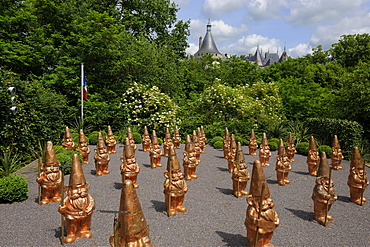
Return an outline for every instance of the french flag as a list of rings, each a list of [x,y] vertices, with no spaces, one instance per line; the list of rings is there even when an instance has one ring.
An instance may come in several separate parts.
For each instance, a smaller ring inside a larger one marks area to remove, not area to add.
[[[82,95],[84,100],[88,101],[87,88],[86,80],[84,72],[84,68],[82,64],[81,72],[82,76]]]

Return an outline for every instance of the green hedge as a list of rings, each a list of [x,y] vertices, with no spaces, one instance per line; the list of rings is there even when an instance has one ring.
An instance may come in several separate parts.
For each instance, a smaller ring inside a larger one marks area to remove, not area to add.
[[[213,146],[215,149],[223,149],[223,141],[216,141]]]
[[[301,142],[296,145],[296,150],[298,154],[306,155],[308,154],[309,144],[308,142]]]
[[[60,152],[58,153],[56,153],[57,160],[59,161],[61,166],[71,166],[72,164],[73,155],[76,154],[78,154],[81,164],[83,164],[83,160],[82,157],[79,152],[75,151],[68,151],[64,149],[65,150],[60,150]],[[71,167],[61,168],[62,172],[63,170],[64,175],[70,174],[71,170]]]
[[[93,131],[92,133],[88,135],[89,144],[92,145],[96,145],[98,141],[98,133],[101,132],[103,139],[105,140],[107,133],[105,131]]]
[[[269,141],[269,144],[268,142],[270,149],[270,151],[276,151],[278,148],[278,143],[273,141]]]
[[[17,175],[11,175],[13,176],[4,177],[0,179],[0,201],[9,202],[17,202],[25,200],[28,198],[28,184],[25,178]]]
[[[139,144],[142,143],[142,138],[141,134],[137,133],[138,132],[133,132],[132,134],[135,144]]]
[[[324,151],[329,159],[332,153],[332,148],[330,146],[324,145],[320,145],[318,148],[318,152],[320,153]]]
[[[305,125],[309,130],[309,131],[321,145],[326,145],[331,146],[334,135],[337,135],[340,144],[343,151],[346,155],[351,151],[353,147],[360,147],[362,142],[362,137],[364,133],[363,128],[358,122],[339,119],[319,118],[310,118],[305,120]]]

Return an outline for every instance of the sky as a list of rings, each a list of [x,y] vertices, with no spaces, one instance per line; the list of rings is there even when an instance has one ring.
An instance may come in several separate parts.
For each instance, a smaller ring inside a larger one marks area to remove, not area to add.
[[[188,39],[189,47],[186,54],[194,54],[199,48],[199,36],[205,37],[208,19],[212,25],[211,32],[219,51],[231,55],[247,55],[256,51],[258,45],[263,53],[268,52],[281,54],[285,46],[288,55],[294,58],[301,57],[312,52],[312,48],[322,45],[324,50],[330,49],[333,43],[337,43],[342,35],[370,33],[370,0],[170,0],[178,5],[180,9],[176,15],[179,20],[190,20],[190,35]]]

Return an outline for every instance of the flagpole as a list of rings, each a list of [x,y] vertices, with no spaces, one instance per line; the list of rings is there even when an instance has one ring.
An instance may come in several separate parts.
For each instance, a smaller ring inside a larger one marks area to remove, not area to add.
[[[83,95],[84,79],[84,65],[85,64],[81,63],[81,124],[83,127],[83,119],[84,115],[83,106],[84,99]]]

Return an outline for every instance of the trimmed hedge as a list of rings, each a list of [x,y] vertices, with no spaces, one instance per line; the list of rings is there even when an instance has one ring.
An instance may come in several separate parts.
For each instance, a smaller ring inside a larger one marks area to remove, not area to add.
[[[320,153],[324,151],[329,159],[332,153],[332,148],[330,146],[324,145],[320,145],[318,148],[318,152]]]
[[[270,148],[270,151],[276,151],[278,148],[278,143],[277,143],[273,141],[271,143],[270,140],[268,144]]]
[[[218,141],[223,141],[223,138],[220,136],[216,136],[209,141],[208,142],[209,145],[214,146],[214,142],[215,143]]]
[[[301,142],[296,145],[296,150],[298,154],[305,155],[307,156],[308,155],[309,143],[307,142]]]
[[[98,141],[98,133],[101,132],[103,139],[105,140],[107,133],[105,131],[93,131],[92,133],[88,135],[89,144],[92,145],[96,145]]]
[[[17,175],[14,175],[6,177],[0,178],[0,201],[9,202],[17,202],[25,200],[28,198],[28,184],[25,178]]]
[[[215,149],[223,149],[223,141],[216,141],[213,146]]]
[[[139,133],[135,132],[132,133],[132,134],[135,144],[139,144],[142,143],[142,137]]]
[[[61,166],[71,166],[72,164],[73,155],[76,154],[78,154],[80,161],[81,164],[83,164],[83,160],[82,157],[79,152],[75,151],[68,151],[64,149],[57,153],[56,154],[57,160],[59,161]],[[67,167],[65,168],[61,168],[62,172],[63,170],[64,175],[66,175],[70,174],[71,170],[71,167]]]

